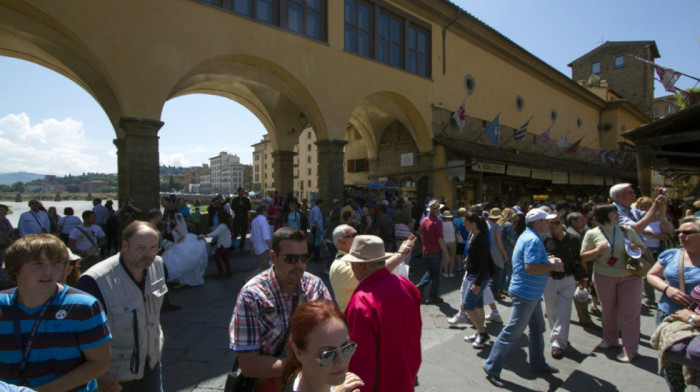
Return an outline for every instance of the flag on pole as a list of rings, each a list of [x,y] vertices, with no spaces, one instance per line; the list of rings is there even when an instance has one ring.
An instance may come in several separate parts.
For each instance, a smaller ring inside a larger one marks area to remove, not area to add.
[[[666,91],[674,92],[674,85],[681,75],[681,73],[677,72],[672,69],[663,67],[655,64],[654,67],[658,76],[664,87]]]
[[[462,131],[466,123],[465,103],[464,99],[462,103],[457,110],[453,115],[453,117],[460,131]]]
[[[617,150],[610,150],[608,156],[607,155],[608,160],[612,163],[615,163],[618,153]]]
[[[548,127],[548,129],[543,132],[543,133],[539,135],[537,139],[537,143],[541,144],[550,142],[551,141],[550,136],[550,130]]]
[[[522,126],[514,131],[514,133],[513,138],[518,141],[522,141],[525,138],[529,124],[530,119],[529,121],[528,119]]]
[[[687,106],[691,105],[692,102],[694,98],[694,94],[690,92],[677,88],[674,87],[675,92],[680,93]]]
[[[596,156],[599,156],[601,152],[601,148],[599,148],[595,150],[593,154]]]
[[[581,142],[583,138],[580,138],[580,139],[570,146],[564,151],[564,153],[570,155],[575,153],[578,149]]]
[[[579,154],[581,158],[585,158],[584,157],[587,151],[587,148],[585,147],[583,147],[579,150]]]
[[[484,132],[486,135],[492,142],[496,147],[500,147],[500,136],[499,115],[497,115],[495,119],[487,126]]]
[[[568,138],[568,134],[567,134],[557,141],[555,145],[559,148],[562,149],[566,149],[569,147]]]
[[[601,163],[603,163],[603,164],[607,161],[607,157],[610,151],[611,150],[607,150],[601,154],[600,157]]]

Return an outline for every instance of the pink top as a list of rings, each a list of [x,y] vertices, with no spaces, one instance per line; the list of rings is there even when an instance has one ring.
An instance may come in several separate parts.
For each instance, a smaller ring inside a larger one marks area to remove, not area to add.
[[[386,269],[381,269],[362,280],[356,289],[345,312],[349,325],[350,339],[357,343],[357,349],[349,364],[349,371],[358,375],[365,384],[360,391],[412,391],[421,362],[421,347],[420,342],[422,324],[420,310],[420,294],[414,285],[405,278],[391,273]]]

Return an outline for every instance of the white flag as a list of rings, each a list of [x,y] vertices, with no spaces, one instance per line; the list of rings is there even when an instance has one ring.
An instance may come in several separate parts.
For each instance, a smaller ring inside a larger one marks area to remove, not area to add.
[[[465,102],[464,100],[457,110],[453,115],[453,117],[460,131],[462,131],[466,123]]]
[[[556,142],[556,146],[562,149],[565,149],[569,147],[568,139],[568,135],[564,135],[563,137]]]

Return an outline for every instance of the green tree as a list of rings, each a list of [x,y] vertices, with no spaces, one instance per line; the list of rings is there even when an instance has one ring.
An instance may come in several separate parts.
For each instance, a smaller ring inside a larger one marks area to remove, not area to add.
[[[80,192],[80,185],[78,184],[70,184],[66,186],[66,191],[70,193],[76,193]]]
[[[16,192],[20,192],[20,193],[25,191],[25,184],[20,181],[14,182],[11,186],[12,191]]]

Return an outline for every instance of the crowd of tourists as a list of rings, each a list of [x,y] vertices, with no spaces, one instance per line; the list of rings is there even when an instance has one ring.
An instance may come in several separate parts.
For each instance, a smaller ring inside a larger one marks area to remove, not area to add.
[[[62,216],[33,199],[15,230],[6,218],[7,206],[0,205],[0,246],[10,288],[0,292],[0,385],[7,390],[162,391],[161,360],[163,345],[160,312],[179,308],[169,303],[167,292],[173,284],[197,286],[205,283],[205,272],[211,251],[220,278],[232,277],[231,258],[247,250],[257,261],[257,269],[242,282],[229,327],[230,348],[238,354],[226,381],[228,391],[363,391],[414,390],[421,361],[421,304],[441,304],[441,279],[461,279],[459,311],[447,321],[452,325],[472,323],[476,332],[463,339],[480,351],[493,343],[483,367],[488,381],[499,388],[507,385],[499,376],[511,350],[528,326],[530,371],[538,375],[558,372],[546,359],[543,342],[549,324],[550,357],[556,360],[567,356],[572,308],[576,309],[580,327],[603,333],[600,350],[618,350],[617,361],[634,362],[639,347],[641,307],[657,308],[657,325],[652,342],[659,350],[659,369],[672,391],[684,390],[687,383],[696,384],[698,333],[696,318],[700,305],[700,202],[682,217],[671,215],[665,193],[637,199],[631,184],[617,184],[610,189],[611,204],[577,203],[451,206],[429,196],[423,205],[397,197],[369,201],[359,198],[308,201],[274,193],[255,207],[242,188],[235,197],[216,196],[207,208],[208,226],[204,227],[199,205],[192,207],[183,198],[163,197],[160,208],[142,212],[129,200],[116,212],[110,201],[93,200],[94,208],[77,215],[68,207]],[[334,296],[319,277],[305,271],[309,262],[323,263]],[[488,336],[485,323],[505,323],[497,336]],[[408,280],[410,266],[426,271],[415,284]],[[497,305],[512,307],[509,320],[503,320]],[[591,315],[601,318],[597,326]]]

